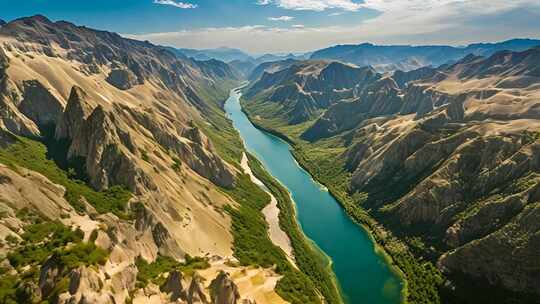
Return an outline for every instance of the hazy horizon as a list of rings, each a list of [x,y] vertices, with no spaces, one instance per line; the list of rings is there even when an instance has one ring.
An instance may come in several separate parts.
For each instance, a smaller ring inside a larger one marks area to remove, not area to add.
[[[378,44],[450,45],[459,46],[480,42],[494,42],[517,38],[540,38],[540,2],[533,0],[504,1],[500,0],[413,0],[409,1],[391,0],[232,0],[227,2],[211,0],[137,0],[128,2],[98,0],[91,3],[58,0],[53,3],[30,0],[12,1],[0,0],[3,10],[0,16],[5,21],[40,13],[54,20],[66,20],[77,24],[120,33],[124,36],[181,48],[208,49],[222,47],[236,48],[252,54],[306,52],[338,44],[357,44],[367,42]]]

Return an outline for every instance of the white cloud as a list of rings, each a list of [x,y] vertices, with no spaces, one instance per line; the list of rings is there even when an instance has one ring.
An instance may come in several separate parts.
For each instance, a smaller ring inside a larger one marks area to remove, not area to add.
[[[271,0],[258,0],[256,3],[256,4],[261,5],[268,5],[272,3]]]
[[[363,7],[361,4],[352,0],[275,0],[276,5],[282,8],[294,10],[302,10],[323,11],[327,9],[341,9],[349,11],[355,11]]]
[[[302,24],[295,24],[291,26],[293,27],[291,28],[298,28],[296,29],[304,28],[306,27]]]
[[[359,21],[358,25],[313,27],[292,26],[285,28],[256,25],[240,27],[209,28],[163,33],[136,35],[130,35],[130,37],[143,40],[149,40],[156,43],[181,47],[208,48],[227,46],[241,48],[254,53],[302,51],[309,51],[337,44],[356,44],[364,42],[371,42],[381,44],[450,44],[457,45],[485,41],[497,41],[519,37],[540,38],[540,1],[534,0],[365,0],[364,8],[377,10],[381,13],[372,19]]]
[[[268,20],[273,21],[290,21],[294,19],[294,17],[288,16],[282,16],[278,17],[269,17]]]
[[[183,2],[179,1],[171,0],[154,0],[154,2],[152,3],[164,5],[168,5],[183,9],[192,9],[197,8],[197,5],[190,3]]]

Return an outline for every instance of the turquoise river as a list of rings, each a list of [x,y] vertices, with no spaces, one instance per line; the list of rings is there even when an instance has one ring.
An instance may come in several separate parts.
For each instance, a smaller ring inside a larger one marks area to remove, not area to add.
[[[241,93],[233,89],[225,105],[225,110],[243,139],[248,150],[260,160],[267,170],[289,190],[295,203],[298,220],[304,232],[332,261],[332,266],[341,287],[346,303],[353,304],[383,304],[400,303],[401,293],[401,281],[391,270],[383,258],[375,252],[375,248],[366,231],[354,223],[346,214],[339,204],[324,187],[312,179],[310,175],[297,164],[290,151],[291,147],[284,141],[253,126],[241,109],[240,102]]]

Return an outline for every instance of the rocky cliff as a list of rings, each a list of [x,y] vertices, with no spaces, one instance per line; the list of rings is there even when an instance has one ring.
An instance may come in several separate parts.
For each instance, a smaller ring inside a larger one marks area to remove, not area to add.
[[[282,63],[278,66],[274,65],[268,67],[258,79],[247,88],[245,97],[259,104],[268,103],[274,106],[260,107],[265,109],[261,115],[272,117],[285,121],[289,124],[300,124],[317,117],[326,109],[340,100],[353,98],[366,86],[381,77],[374,70],[368,67],[361,68],[336,62],[327,62],[307,61],[298,63],[288,62],[285,69]]]

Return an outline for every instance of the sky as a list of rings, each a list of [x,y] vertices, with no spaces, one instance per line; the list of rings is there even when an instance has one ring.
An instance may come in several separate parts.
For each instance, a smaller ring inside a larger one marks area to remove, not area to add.
[[[437,44],[460,45],[478,42],[492,42],[515,38],[540,38],[540,0],[227,0],[94,0],[90,1],[70,0],[0,0],[0,18],[8,21],[19,17],[41,14],[53,20],[64,20],[95,28],[117,32],[127,37],[150,41],[158,44],[190,48],[206,48],[227,47],[238,48],[252,54],[302,52],[310,51],[338,44],[357,44],[367,42],[382,44],[412,44],[416,45]]]

